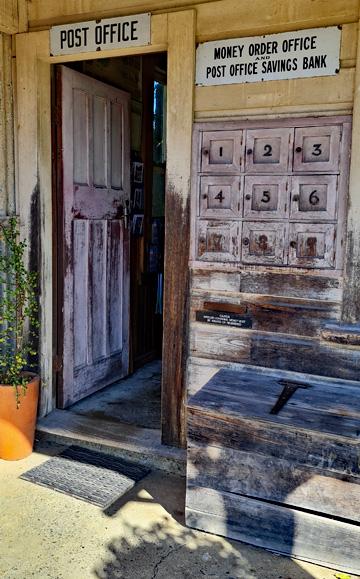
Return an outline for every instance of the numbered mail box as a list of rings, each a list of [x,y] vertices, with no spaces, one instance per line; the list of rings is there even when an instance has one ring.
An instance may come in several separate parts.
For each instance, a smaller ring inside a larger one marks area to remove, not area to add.
[[[299,221],[299,219],[316,221],[321,220],[333,220],[336,218],[337,206],[337,183],[338,177],[335,175],[321,175],[310,176],[297,176],[292,178],[291,193],[291,210],[290,217]]]
[[[252,219],[262,218],[267,219],[275,219],[284,218],[288,215],[289,209],[289,179],[285,176],[275,176],[270,175],[266,176],[246,176],[244,190],[244,217]]]
[[[338,172],[339,166],[340,146],[341,130],[339,126],[315,126],[295,129],[294,155],[294,172],[302,171],[311,172]]]
[[[335,263],[335,252],[336,230],[335,225],[331,224],[318,223],[314,224],[300,223],[290,223],[289,242],[289,265],[308,268],[333,268]]]
[[[241,222],[200,220],[198,223],[198,238],[197,255],[200,260],[220,262],[230,262],[239,261],[240,249],[240,244]]]
[[[225,176],[202,176],[200,179],[200,200],[199,205],[201,217],[210,218],[217,218],[219,219],[240,217],[241,213],[242,199],[242,186],[243,178],[238,176],[236,177],[224,175]]]
[[[238,172],[243,171],[244,164],[243,159],[242,143],[243,135],[243,131],[216,131],[212,132],[204,132],[202,138],[201,161],[201,172],[208,172],[221,173]]]
[[[285,249],[287,238],[287,223],[283,223],[249,222],[243,222],[242,245],[242,261],[247,264],[284,265],[285,261]]]
[[[289,165],[291,161],[291,153],[293,142],[293,129],[289,128],[280,128],[276,129],[264,129],[248,130],[246,138],[246,172],[257,173],[286,173],[289,169]]]

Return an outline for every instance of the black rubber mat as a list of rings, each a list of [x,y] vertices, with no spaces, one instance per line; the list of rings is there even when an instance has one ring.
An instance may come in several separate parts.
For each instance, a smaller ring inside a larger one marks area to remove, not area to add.
[[[146,468],[135,465],[120,458],[111,456],[95,451],[74,446],[71,446],[55,457],[51,458],[42,464],[22,474],[20,478],[30,482],[56,490],[63,493],[86,501],[101,507],[106,508],[129,490],[150,472]]]

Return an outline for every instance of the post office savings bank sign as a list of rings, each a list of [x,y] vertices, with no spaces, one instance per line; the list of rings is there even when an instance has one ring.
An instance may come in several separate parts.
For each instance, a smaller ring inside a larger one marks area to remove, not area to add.
[[[200,44],[197,50],[196,85],[217,85],[319,76],[327,76],[336,74],[339,70],[341,31],[340,27],[328,27],[255,37],[223,40]]]

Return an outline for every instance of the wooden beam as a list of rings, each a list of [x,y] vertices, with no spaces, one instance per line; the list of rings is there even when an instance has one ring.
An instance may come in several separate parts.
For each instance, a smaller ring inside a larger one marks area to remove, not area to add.
[[[197,19],[196,38],[199,43],[207,40],[211,40],[268,34],[296,30],[357,22],[359,11],[359,0],[339,0],[333,5],[333,9],[329,11],[329,3],[323,0],[271,0],[253,0],[249,2],[239,2],[239,0],[222,0],[215,3],[196,5]]]
[[[346,254],[342,318],[344,322],[354,323],[360,321],[360,29],[359,27],[358,36],[357,55],[355,81],[353,109],[353,122],[350,173],[349,185],[348,220],[348,224],[346,246]]]
[[[165,238],[165,275],[164,320],[163,377],[162,398],[162,415],[163,443],[182,447],[185,443],[185,361],[187,353],[187,300],[189,281],[188,267],[190,227],[190,210],[191,147],[193,114],[193,96],[195,65],[195,11],[185,11],[180,13],[173,13],[168,15],[168,84],[167,141],[168,156],[167,161],[166,209],[165,222],[166,229]]]
[[[13,85],[11,37],[0,33],[0,217],[4,217],[15,214],[15,191],[14,142],[14,126],[13,103]]]
[[[18,32],[18,28],[19,24],[18,19],[18,9],[17,0],[0,0],[0,31],[9,34],[14,34]]]
[[[195,4],[194,0],[107,0],[105,4],[103,0],[83,0],[80,2],[77,0],[60,0],[56,2],[49,2],[49,0],[33,0],[29,5],[29,24],[31,29],[36,29],[48,27],[55,24],[88,20],[146,12],[167,11],[174,11],[189,7]],[[217,3],[216,0],[198,0],[196,4],[209,3]]]
[[[195,87],[195,113],[201,117],[242,115],[256,112],[259,108],[263,112],[279,112],[279,108],[290,107],[294,113],[300,113],[305,106],[313,110],[323,110],[327,107],[333,108],[340,106],[342,110],[351,110],[353,95],[354,78],[355,74],[354,69],[343,69],[337,76],[316,78],[283,80],[273,82],[234,84],[222,86]]]
[[[39,270],[41,290],[40,296],[41,324],[40,351],[40,365],[42,384],[40,402],[40,415],[43,416],[53,409],[55,404],[55,392],[53,386],[53,336],[52,332],[53,322],[52,291],[52,228],[51,137],[50,64],[45,61],[49,54],[49,32],[22,34],[16,37],[17,81],[17,120],[18,132],[17,136],[18,194],[18,211],[20,215],[21,231],[23,236],[30,240],[29,257],[30,268]]]

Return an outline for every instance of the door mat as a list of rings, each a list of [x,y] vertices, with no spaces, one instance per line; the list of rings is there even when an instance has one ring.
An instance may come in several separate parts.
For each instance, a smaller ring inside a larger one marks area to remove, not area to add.
[[[71,446],[55,457],[51,458],[42,464],[22,474],[20,478],[33,483],[50,488],[79,499],[89,502],[102,508],[106,508],[128,491],[151,471],[136,465],[117,457],[111,456],[95,451],[74,446]]]

